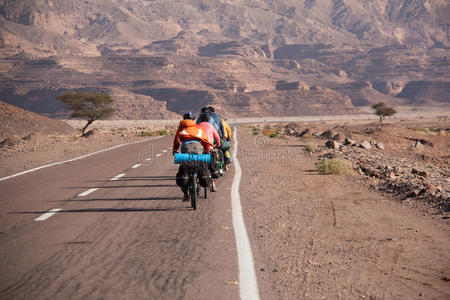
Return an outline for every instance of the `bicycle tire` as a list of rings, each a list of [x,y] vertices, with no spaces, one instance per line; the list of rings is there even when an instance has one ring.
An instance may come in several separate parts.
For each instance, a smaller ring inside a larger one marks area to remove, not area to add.
[[[208,186],[204,187],[204,198],[207,199],[208,197],[208,195],[210,187],[206,187]]]
[[[197,181],[195,177],[191,181],[191,189],[190,193],[191,199],[191,205],[194,211],[195,210],[197,209],[198,199],[197,182]]]

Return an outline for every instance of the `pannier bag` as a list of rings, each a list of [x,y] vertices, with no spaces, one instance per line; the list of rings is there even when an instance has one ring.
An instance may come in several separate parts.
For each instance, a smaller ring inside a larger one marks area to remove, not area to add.
[[[220,177],[220,173],[219,171],[221,167],[221,151],[211,151],[211,161],[209,166],[209,170],[210,170],[212,178],[216,179]]]

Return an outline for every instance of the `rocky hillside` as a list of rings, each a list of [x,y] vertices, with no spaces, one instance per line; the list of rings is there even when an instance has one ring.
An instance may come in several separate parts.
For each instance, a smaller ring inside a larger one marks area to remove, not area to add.
[[[449,44],[450,26],[450,6],[447,0],[263,0],[254,1],[234,0],[184,0],[162,1],[126,0],[75,0],[71,1],[17,0],[0,0],[0,95],[9,103],[52,116],[63,116],[67,114],[53,96],[67,90],[92,89],[109,92],[115,96],[120,118],[169,118],[188,110],[196,110],[206,103],[223,107],[228,115],[283,115],[288,111],[290,115],[355,112],[355,106],[362,106],[381,100],[394,104],[448,105],[450,84]]]
[[[74,132],[74,129],[66,123],[56,120],[44,117],[32,112],[27,111],[0,101],[0,143],[8,143],[7,139],[23,138],[26,139],[30,136],[37,133],[46,134],[62,134]]]

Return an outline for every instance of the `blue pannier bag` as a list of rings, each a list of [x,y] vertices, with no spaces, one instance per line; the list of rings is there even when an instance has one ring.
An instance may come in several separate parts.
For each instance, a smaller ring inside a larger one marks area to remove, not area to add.
[[[211,155],[209,154],[195,154],[179,153],[175,153],[174,160],[175,164],[179,164],[187,162],[203,162],[209,165],[211,161]]]

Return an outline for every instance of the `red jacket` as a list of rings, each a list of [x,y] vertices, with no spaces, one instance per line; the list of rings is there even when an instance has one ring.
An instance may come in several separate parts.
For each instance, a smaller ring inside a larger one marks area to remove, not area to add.
[[[198,124],[205,133],[207,135],[209,143],[212,145],[215,143],[216,147],[220,147],[220,139],[219,135],[217,131],[213,125],[207,122],[201,122]]]

